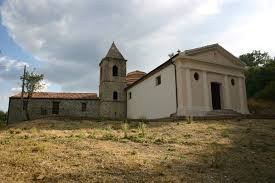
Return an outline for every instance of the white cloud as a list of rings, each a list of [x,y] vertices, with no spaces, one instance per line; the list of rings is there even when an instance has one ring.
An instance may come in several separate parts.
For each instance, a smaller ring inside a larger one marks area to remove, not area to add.
[[[271,55],[275,56],[274,44],[275,40],[274,31],[275,33],[275,24],[273,23],[273,19],[275,16],[275,1],[265,0],[261,1],[254,1],[253,7],[255,8],[255,13],[244,16],[240,16],[229,29],[224,31],[217,39],[237,55],[249,52],[253,50],[261,50],[269,52]]]
[[[35,0],[11,0],[5,1],[1,9],[1,13],[3,18],[3,24],[7,27],[10,34],[17,44],[36,58],[47,63],[43,71],[48,80],[61,84],[65,90],[85,89],[97,90],[98,82],[98,64],[114,39],[122,51],[129,60],[129,68],[141,67],[147,71],[164,60],[159,57],[166,58],[171,49],[176,49],[184,45],[178,38],[184,36],[185,29],[193,26],[211,15],[219,13],[222,1],[214,0],[196,0],[191,2],[186,0],[173,0],[169,1],[163,0],[139,1],[135,0],[131,0],[121,3],[106,0],[100,1],[81,1],[65,0],[61,1],[49,0],[43,0],[39,1]],[[142,67],[147,61],[149,68]],[[85,81],[81,80],[79,78],[85,79]],[[92,79],[93,83],[89,83]]]
[[[71,91],[98,91],[99,69],[98,64],[105,55],[112,41],[115,40],[118,46],[128,61],[128,71],[139,69],[149,71],[168,58],[168,54],[179,49],[187,49],[191,47],[218,42],[235,54],[239,54],[252,49],[263,49],[271,52],[274,40],[274,27],[272,23],[274,15],[274,1],[270,0],[259,1],[255,0],[246,0],[242,1],[234,0],[138,0],[119,1],[99,0],[90,1],[59,0],[6,0],[1,8],[1,12],[3,23],[11,36],[17,44],[36,58],[44,62],[43,67],[39,69],[45,74],[46,80],[54,85],[59,84],[62,90]],[[230,5],[234,8],[225,11]]]
[[[28,63],[22,61],[16,60],[6,56],[2,55],[0,55],[0,81],[8,81],[6,82],[18,80],[20,76],[21,73],[22,75],[24,65],[29,66]]]
[[[15,87],[11,88],[11,93],[14,94],[21,92],[22,88],[21,90],[21,87]]]
[[[19,70],[23,68],[25,64],[27,67],[28,65],[28,63],[21,61],[16,60],[8,57],[6,56],[0,55],[0,71],[9,71],[14,69],[15,70]]]

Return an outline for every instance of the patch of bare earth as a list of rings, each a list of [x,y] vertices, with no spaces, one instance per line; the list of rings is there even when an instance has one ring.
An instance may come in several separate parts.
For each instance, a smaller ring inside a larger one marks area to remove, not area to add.
[[[36,120],[12,125],[8,128],[1,129],[0,134],[0,182],[132,182],[275,182],[275,120],[251,120],[197,121],[189,124],[184,121],[180,122],[151,122],[144,125],[132,122],[129,126],[125,126],[120,122],[100,122],[84,120],[79,121],[66,119],[62,120],[46,119],[48,120]]]

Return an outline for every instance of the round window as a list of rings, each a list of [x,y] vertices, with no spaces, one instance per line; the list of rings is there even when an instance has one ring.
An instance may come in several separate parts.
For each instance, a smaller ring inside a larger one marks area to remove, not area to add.
[[[194,78],[195,80],[199,80],[199,75],[196,71],[194,74]]]
[[[231,79],[231,83],[234,87],[235,83],[235,80],[233,79]]]

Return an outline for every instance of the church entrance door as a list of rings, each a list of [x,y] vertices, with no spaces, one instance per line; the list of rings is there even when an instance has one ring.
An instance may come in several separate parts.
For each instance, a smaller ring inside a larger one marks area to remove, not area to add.
[[[217,110],[221,109],[221,105],[220,90],[220,83],[212,82],[211,83],[211,88],[212,100],[212,104],[213,110]]]

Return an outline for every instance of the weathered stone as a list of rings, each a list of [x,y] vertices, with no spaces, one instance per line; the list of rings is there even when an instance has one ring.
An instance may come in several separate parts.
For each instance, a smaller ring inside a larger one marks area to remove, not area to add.
[[[30,119],[36,119],[45,117],[56,116],[80,117],[98,118],[99,116],[99,100],[64,100],[44,99],[30,99],[28,103],[28,107]],[[22,121],[21,112],[20,113],[21,100],[12,98],[10,99],[9,114],[9,122],[13,122]],[[52,108],[53,102],[59,102],[59,114],[57,115],[52,114]],[[82,111],[82,103],[86,103],[87,108],[86,111]]]

